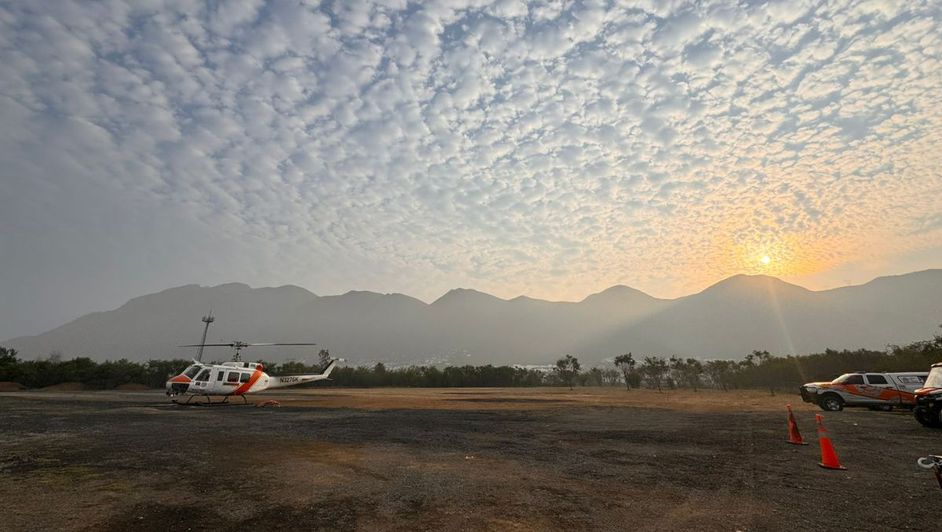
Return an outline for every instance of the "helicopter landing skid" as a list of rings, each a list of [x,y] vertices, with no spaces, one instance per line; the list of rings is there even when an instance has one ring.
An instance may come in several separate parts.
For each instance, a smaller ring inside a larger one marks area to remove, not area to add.
[[[225,396],[222,401],[213,402],[210,395],[203,396],[206,398],[206,402],[192,401],[199,396],[192,395],[182,402],[172,398],[173,403],[180,406],[233,406],[231,405],[240,406],[247,406],[254,403],[249,403],[247,399],[244,395],[239,395],[243,400],[243,404],[229,403],[229,396]]]

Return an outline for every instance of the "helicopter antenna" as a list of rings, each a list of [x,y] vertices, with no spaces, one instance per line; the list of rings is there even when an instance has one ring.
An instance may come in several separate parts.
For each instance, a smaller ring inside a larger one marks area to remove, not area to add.
[[[200,343],[200,346],[196,357],[196,361],[200,363],[202,355],[206,338],[207,336],[209,325],[216,320],[212,314],[212,310],[211,308],[209,315],[202,317],[201,321],[205,323],[204,329]]]

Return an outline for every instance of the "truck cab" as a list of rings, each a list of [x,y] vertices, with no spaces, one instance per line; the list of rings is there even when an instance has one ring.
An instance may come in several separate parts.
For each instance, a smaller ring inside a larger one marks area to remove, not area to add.
[[[916,405],[914,409],[914,415],[918,422],[925,426],[935,428],[942,428],[942,363],[937,363],[932,365],[923,386],[915,391],[915,395]]]
[[[915,391],[922,386],[928,374],[924,372],[891,373],[861,372],[844,374],[829,382],[817,382],[807,383],[799,388],[803,401],[816,404],[825,411],[840,411],[846,406],[864,406],[874,408],[891,409],[895,407],[912,407],[916,405]]]

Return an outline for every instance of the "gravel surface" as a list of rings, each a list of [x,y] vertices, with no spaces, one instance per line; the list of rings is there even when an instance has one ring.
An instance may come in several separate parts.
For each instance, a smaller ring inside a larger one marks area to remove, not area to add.
[[[166,404],[158,394],[77,394],[8,393],[0,395],[0,505],[6,530],[134,530],[309,529],[350,530],[482,529],[835,530],[938,529],[937,509],[942,495],[932,473],[915,467],[916,457],[942,453],[942,432],[922,428],[905,412],[844,411],[825,414],[825,422],[846,472],[820,469],[812,410],[796,407],[798,422],[810,446],[786,445],[784,398],[781,411],[707,412],[630,406],[599,406],[575,399],[534,407],[517,395],[490,409],[502,393],[461,390],[468,403],[458,409],[397,409],[393,400],[386,409],[323,408],[183,407]]]

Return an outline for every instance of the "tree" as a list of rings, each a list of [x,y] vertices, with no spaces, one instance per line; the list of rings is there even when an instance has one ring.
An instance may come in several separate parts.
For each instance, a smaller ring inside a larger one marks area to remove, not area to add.
[[[668,370],[668,366],[667,361],[660,357],[652,356],[648,356],[643,359],[640,370],[650,385],[656,387],[661,393],[661,383],[665,374]]]
[[[279,373],[286,375],[298,375],[312,373],[312,368],[300,361],[288,361],[281,364],[278,369]]]
[[[613,368],[606,368],[601,371],[602,378],[602,382],[604,386],[618,386],[620,373],[617,369]]]
[[[381,386],[388,385],[387,378],[387,370],[384,364],[378,361],[373,368],[372,375],[367,378],[371,381],[371,385],[377,385]]]
[[[7,348],[0,346],[0,363],[17,363],[17,356],[18,352],[12,348]]]
[[[12,348],[7,348],[0,346],[0,381],[17,381],[19,374],[19,365],[20,363],[17,357],[17,351]]]
[[[705,363],[705,372],[712,382],[714,386],[720,387],[723,391],[727,391],[731,383],[732,377],[735,371],[736,365],[734,362],[727,360],[712,360]]]
[[[775,362],[781,359],[772,355],[767,351],[754,350],[751,354],[747,355],[741,365],[742,370],[749,378],[752,385],[758,385],[767,387],[771,395],[775,395],[775,388],[780,382],[781,378],[774,370]]]
[[[326,368],[327,364],[331,361],[331,358],[328,349],[321,349],[318,354],[318,366],[321,368]]]
[[[675,387],[675,383],[683,386],[685,383],[684,377],[686,373],[686,361],[678,356],[672,355],[668,361],[668,386],[671,390]]]
[[[687,358],[683,370],[683,374],[685,385],[693,388],[696,393],[701,385],[701,376],[703,372],[703,365],[699,360],[691,358]]]
[[[559,359],[556,363],[554,370],[561,381],[568,385],[572,391],[574,380],[581,368],[577,358],[569,354],[568,354],[563,358]]]
[[[586,371],[577,374],[576,382],[582,386],[602,386],[604,381],[603,372],[599,367],[594,367]]]
[[[630,382],[629,375],[634,372],[636,361],[634,360],[631,352],[625,354],[616,356],[614,360],[615,365],[622,373],[626,387],[626,390],[630,390]]]
[[[752,354],[753,354],[760,364],[767,362],[773,359],[775,357],[766,350],[758,351],[760,350],[754,350]]]

